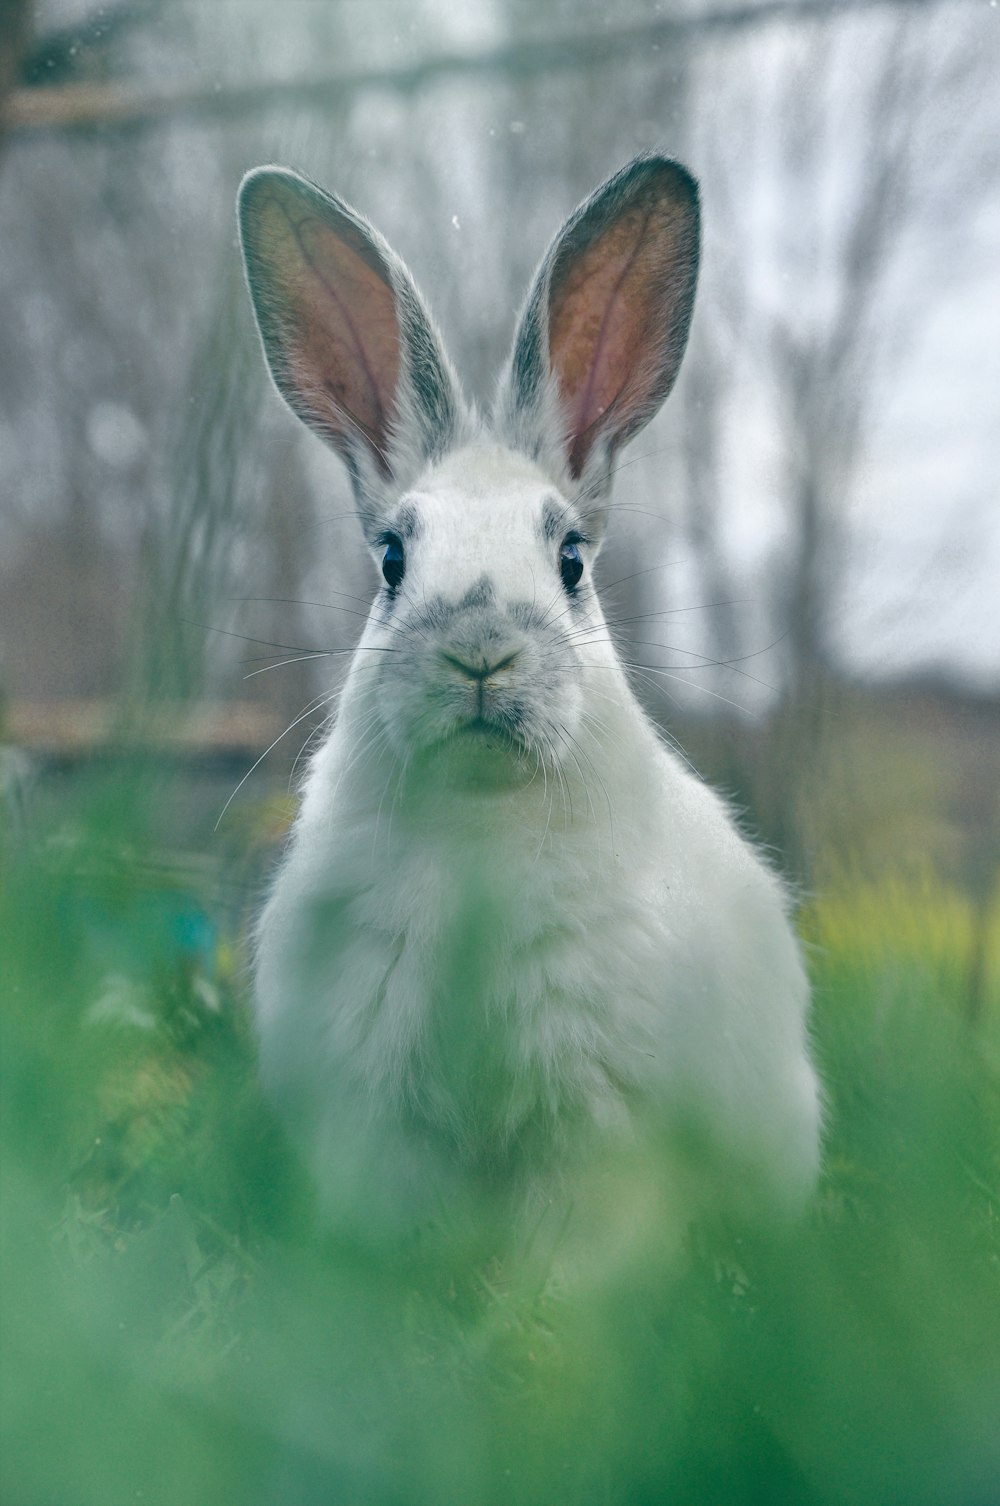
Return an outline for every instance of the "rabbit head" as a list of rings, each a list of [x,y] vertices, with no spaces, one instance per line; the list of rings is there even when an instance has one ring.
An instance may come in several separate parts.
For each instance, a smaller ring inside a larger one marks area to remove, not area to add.
[[[541,760],[557,763],[570,757],[583,712],[580,659],[612,654],[590,577],[604,527],[615,454],[652,416],[675,382],[694,299],[699,243],[698,189],[686,169],[666,158],[645,155],[615,174],[573,213],[540,262],[490,414],[481,417],[464,398],[427,310],[405,266],[370,225],[346,204],[286,170],[262,167],[246,176],[239,196],[240,224],[250,289],[268,364],[279,389],[295,412],[340,454],[349,469],[361,524],[383,581],[363,643],[378,690],[375,698],[390,741],[406,759],[448,743],[482,769],[494,751],[497,768],[529,779]]]

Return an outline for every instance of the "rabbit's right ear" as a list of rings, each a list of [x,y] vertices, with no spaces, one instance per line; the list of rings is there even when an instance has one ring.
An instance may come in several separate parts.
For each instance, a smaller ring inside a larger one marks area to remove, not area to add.
[[[387,496],[396,494],[454,441],[463,409],[456,382],[428,314],[405,266],[366,220],[343,202],[286,169],[258,168],[243,178],[238,201],[239,224],[250,292],[267,361],[276,385],[293,410],[340,454],[349,468],[363,524],[369,532],[378,527]]]
[[[591,526],[600,528],[616,452],[652,417],[674,384],[685,346],[693,305],[699,257],[699,210],[697,185],[686,169],[672,159],[648,154],[634,160],[600,186],[564,224],[540,265],[517,332],[512,355],[498,398],[499,423],[513,443],[562,470],[584,500]]]

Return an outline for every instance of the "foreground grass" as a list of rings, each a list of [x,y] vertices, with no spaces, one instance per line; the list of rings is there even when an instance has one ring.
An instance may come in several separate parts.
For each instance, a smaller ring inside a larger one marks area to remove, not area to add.
[[[1000,1062],[997,1000],[971,1031],[963,1008],[961,930],[950,897],[929,889],[850,890],[816,903],[805,919],[816,982],[816,1039],[831,1098],[826,1180],[808,1221],[793,1231],[719,1225],[677,1230],[658,1196],[659,1158],[617,1169],[621,1206],[635,1213],[636,1238],[608,1237],[586,1274],[561,1264],[558,1228],[494,1259],[474,1208],[456,1210],[401,1249],[358,1245],[316,1231],[307,1195],[257,1092],[240,973],[213,918],[215,882],[152,864],[118,793],[103,791],[82,806],[76,827],[6,853],[2,884],[2,1424],[0,1499],[12,1506],[114,1506],[118,1501],[269,1506],[273,1503],[704,1503],[990,1503],[1000,1499]]]

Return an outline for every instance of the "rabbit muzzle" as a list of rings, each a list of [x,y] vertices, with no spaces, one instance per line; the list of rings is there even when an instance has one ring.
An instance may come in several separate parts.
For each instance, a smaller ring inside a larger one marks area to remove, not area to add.
[[[478,784],[486,772],[502,783],[528,781],[545,765],[559,761],[579,718],[580,687],[562,627],[541,627],[529,606],[461,605],[445,608],[438,601],[407,634],[408,647],[387,660],[380,699],[385,727],[397,751],[409,759],[415,755],[450,778],[468,777]]]
[[[426,672],[429,703],[439,712],[445,736],[495,740],[515,758],[524,752],[531,739],[529,696],[532,656],[527,638],[493,624],[485,631],[465,631],[452,634],[427,657]]]

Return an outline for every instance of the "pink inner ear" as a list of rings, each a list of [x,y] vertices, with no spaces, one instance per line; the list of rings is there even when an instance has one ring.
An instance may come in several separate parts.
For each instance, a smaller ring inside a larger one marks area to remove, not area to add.
[[[571,257],[564,272],[557,266],[550,295],[549,337],[551,365],[556,374],[568,426],[570,467],[574,477],[580,474],[596,434],[611,423],[617,433],[638,425],[663,392],[657,392],[660,362],[670,311],[664,307],[664,284],[682,235],[676,207],[652,192],[616,218],[603,233]]]
[[[289,195],[275,193],[261,207],[264,255],[271,273],[270,293],[281,325],[285,376],[301,411],[335,442],[359,430],[374,450],[382,466],[388,470],[385,454],[400,372],[400,342],[394,294],[373,252],[348,221],[336,229],[311,209]]]

